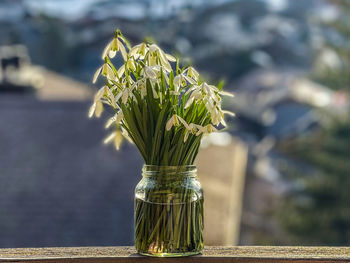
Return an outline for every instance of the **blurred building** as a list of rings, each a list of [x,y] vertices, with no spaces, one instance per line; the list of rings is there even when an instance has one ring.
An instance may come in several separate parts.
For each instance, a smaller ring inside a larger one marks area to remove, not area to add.
[[[87,85],[31,64],[24,54],[26,49],[15,47],[0,47],[0,58],[2,73],[2,79],[0,83],[0,150],[0,247],[63,246],[133,244],[133,189],[139,179],[141,161],[133,147],[126,145],[121,152],[117,152],[111,147],[104,147],[101,142],[108,132],[103,129],[102,120],[91,121],[86,117],[92,94],[91,88]]]
[[[201,149],[198,155],[196,163],[198,170],[199,178],[204,190],[205,198],[204,206],[205,220],[205,245],[238,245],[240,242],[241,219],[243,210],[243,202],[245,194],[245,186],[248,151],[246,144],[242,140],[237,137],[233,137],[228,133],[224,133],[211,134],[202,141]]]
[[[327,115],[341,117],[346,115],[349,104],[347,94],[330,90],[330,89],[307,79],[304,72],[290,69],[278,70],[263,69],[250,72],[235,84],[235,98],[232,107],[237,116],[235,133],[248,147],[248,162],[245,182],[244,200],[242,213],[240,239],[240,244],[266,244],[275,245],[288,243],[288,237],[280,228],[275,218],[271,215],[278,199],[288,188],[280,171],[280,165],[284,162],[290,162],[287,157],[282,155],[275,149],[275,145],[279,142],[293,138],[306,136],[319,128],[322,123],[327,121]]]

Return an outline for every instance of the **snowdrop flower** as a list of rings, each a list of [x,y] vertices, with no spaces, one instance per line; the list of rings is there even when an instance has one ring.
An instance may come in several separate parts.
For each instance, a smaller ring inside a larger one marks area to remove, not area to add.
[[[193,128],[193,126],[188,125],[186,121],[182,118],[176,114],[174,114],[168,121],[166,125],[166,130],[168,131],[174,126],[178,126],[181,122],[187,130],[192,130]]]
[[[115,80],[116,77],[111,67],[108,63],[105,63],[102,68],[101,75],[102,73],[102,75],[107,77],[107,79],[114,80]]]
[[[199,86],[194,85],[193,87],[188,90],[185,94],[186,95],[188,95],[190,92],[191,94],[189,98],[186,103],[184,108],[186,109],[191,106],[194,102],[200,101],[204,99],[204,95]]]
[[[136,67],[133,60],[129,58],[127,61],[126,66],[129,70],[134,71],[136,70]]]
[[[114,74],[113,70],[110,65],[106,62],[101,67],[97,69],[93,77],[93,79],[92,83],[96,83],[97,79],[98,78],[100,74],[104,76],[108,79],[111,80],[115,80],[116,78],[115,74]]]
[[[121,144],[123,140],[123,138],[122,133],[118,130],[116,130],[104,139],[104,144],[107,144],[113,141],[114,145],[117,150],[119,150]]]
[[[187,125],[186,131],[184,137],[184,142],[186,142],[189,136],[189,134],[196,134],[196,133],[198,129],[197,126],[199,126],[193,123],[189,123],[191,124]]]
[[[156,65],[157,63],[157,59],[155,58],[159,58],[161,66],[162,65],[169,73],[172,69],[171,66],[169,62],[169,61],[173,62],[177,61],[175,60],[177,59],[169,54],[164,54],[166,53],[155,44],[152,44],[149,48],[150,58],[151,56],[151,61],[152,65]]]
[[[209,111],[211,116],[211,120],[214,125],[216,125],[220,124],[223,118],[222,119],[222,115],[220,111],[216,106],[212,107],[207,110]],[[223,125],[225,125],[224,123]]]
[[[201,86],[195,85],[192,86],[192,87],[188,89],[185,93],[185,95],[187,95],[192,92],[193,95],[194,92],[198,94],[202,94],[202,91]]]
[[[173,82],[175,90],[175,92],[179,92],[180,88],[187,85],[187,83],[194,84],[195,84],[195,81],[187,76],[183,74],[179,74],[175,76]]]
[[[118,107],[116,103],[114,95],[110,88],[108,86],[104,86],[103,88],[104,92],[103,90],[103,95],[106,100],[107,104],[108,104],[114,108],[115,110]]]
[[[157,65],[155,65],[153,66],[147,67],[146,66],[147,70],[152,70],[155,73],[150,74],[150,72],[148,71],[147,74],[145,74],[149,77],[155,82],[161,81],[161,76],[163,73],[163,76],[167,84],[169,84],[169,79],[167,71],[161,66]]]
[[[141,58],[139,59],[143,59],[144,58],[146,53],[147,53],[149,49],[146,44],[147,43],[142,43],[140,44],[135,46],[130,50],[129,55],[130,57],[134,57],[136,59]]]
[[[192,67],[188,67],[187,70],[187,76],[192,78],[197,81],[199,76],[199,73]]]
[[[155,87],[154,83],[156,83],[158,79],[157,77],[157,73],[154,69],[157,67],[152,67],[146,66],[144,70],[145,77],[150,79],[151,83],[151,87],[154,99],[158,99],[159,97],[155,89]],[[146,92],[146,83],[143,87],[142,85],[143,93],[144,96]]]
[[[99,100],[99,101],[94,102],[90,108],[89,111],[88,115],[90,119],[95,113],[95,117],[99,118],[101,115],[103,111],[103,106],[102,101]]]
[[[145,74],[145,76],[151,79],[155,79],[157,78],[157,74],[155,70],[152,67],[146,66],[144,70]]]
[[[196,135],[199,136],[201,134],[208,134],[213,132],[217,132],[217,129],[211,124],[209,124],[205,126],[201,126],[197,125],[198,131]]]
[[[157,56],[153,54],[149,54],[148,58],[148,62],[149,66],[153,66],[157,65]]]
[[[214,99],[216,99],[215,93],[213,92],[219,92],[218,88],[212,85],[208,85],[208,84],[204,82],[204,83],[201,84],[201,88],[205,94]]]
[[[104,50],[102,54],[102,59],[105,59],[106,56],[108,56],[111,58],[115,57],[117,51],[121,50],[120,51],[125,62],[127,59],[127,53],[125,48],[123,44],[119,39],[117,35],[116,37],[114,37],[112,41],[108,43]]]
[[[103,104],[101,99],[106,95],[108,95],[108,87],[104,86],[97,91],[94,97],[94,102],[90,108],[89,111],[88,115],[90,119],[95,113],[95,117],[99,118],[101,115],[103,111]]]
[[[179,116],[175,114],[174,114],[168,121],[166,124],[166,130],[168,131],[174,126],[178,126],[179,124]]]
[[[188,100],[185,105],[185,109],[192,105],[193,103],[204,99],[204,96],[202,92],[198,87],[200,86],[194,86],[193,88],[189,89],[190,90],[185,93],[186,96],[189,92],[192,92]]]
[[[116,113],[113,117],[109,118],[105,126],[106,130],[107,129],[114,123],[115,123],[119,124],[124,116],[122,110],[118,110],[120,111]]]

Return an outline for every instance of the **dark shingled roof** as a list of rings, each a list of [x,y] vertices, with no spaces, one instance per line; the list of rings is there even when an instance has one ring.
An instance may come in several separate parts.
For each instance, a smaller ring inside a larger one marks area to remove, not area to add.
[[[72,246],[127,245],[133,244],[133,190],[141,176],[142,161],[135,147],[127,143],[123,144],[122,150],[117,153],[112,146],[102,146],[102,139],[109,133],[103,129],[103,120],[88,120],[87,115],[89,102],[48,102],[37,100],[33,95],[1,94],[0,99],[0,247]]]

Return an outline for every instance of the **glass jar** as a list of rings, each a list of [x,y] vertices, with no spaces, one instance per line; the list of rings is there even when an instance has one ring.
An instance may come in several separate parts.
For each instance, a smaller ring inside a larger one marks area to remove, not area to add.
[[[197,178],[197,170],[194,165],[178,166],[162,166],[144,165],[142,175],[143,177],[136,187],[135,192],[135,211],[134,215],[135,229],[135,246],[138,253],[146,255],[165,257],[186,256],[199,254],[203,248],[203,231],[204,227],[203,214],[203,192],[200,184]]]

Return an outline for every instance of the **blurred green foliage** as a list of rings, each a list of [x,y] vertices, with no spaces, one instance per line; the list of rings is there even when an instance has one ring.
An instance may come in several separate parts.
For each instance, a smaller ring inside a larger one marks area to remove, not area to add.
[[[350,155],[350,121],[334,121],[332,125],[314,134],[310,137],[287,142],[280,146],[283,151],[302,163],[301,167],[295,168],[288,167],[286,172],[290,176],[290,180],[294,182],[292,190],[288,196],[283,200],[282,205],[278,212],[283,226],[292,238],[291,242],[295,244],[318,245],[350,245],[350,163],[348,159]]]
[[[337,6],[342,12],[342,14],[339,18],[335,20],[330,22],[326,22],[324,26],[328,29],[328,33],[332,36],[325,44],[325,48],[335,51],[338,57],[339,61],[338,65],[335,67],[324,66],[320,69],[317,69],[317,65],[314,65],[314,71],[313,76],[315,80],[327,86],[332,89],[337,90],[350,90],[350,76],[349,72],[350,66],[350,46],[349,42],[350,32],[350,1],[344,0],[334,0],[330,1]]]
[[[350,121],[349,114],[341,118],[328,115],[329,119],[326,125],[316,132],[308,137],[295,139],[284,142],[279,145],[279,149],[288,156],[292,157],[298,165],[290,166],[282,168],[290,182],[290,190],[280,203],[277,215],[283,228],[290,238],[290,243],[301,245],[350,245],[350,239],[350,147]],[[324,68],[314,72],[314,79],[335,90],[350,91],[350,46],[348,42],[350,35],[350,1],[333,1],[344,12],[342,18],[326,25],[328,30],[332,31],[346,41],[338,43],[327,42],[326,47],[334,50],[341,60],[339,67],[331,68]]]

